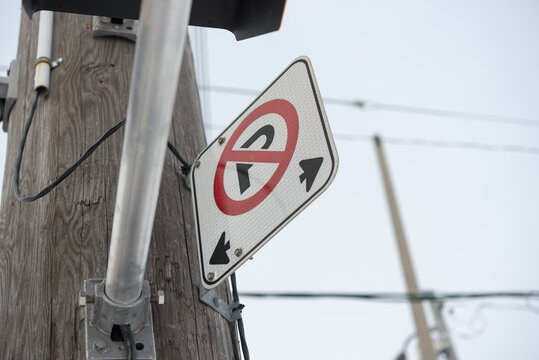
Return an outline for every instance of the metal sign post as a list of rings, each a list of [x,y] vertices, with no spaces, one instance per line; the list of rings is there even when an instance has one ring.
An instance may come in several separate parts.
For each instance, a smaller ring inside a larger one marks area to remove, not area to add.
[[[137,42],[120,170],[106,281],[105,292],[110,299],[119,304],[130,304],[139,298],[141,292],[164,162],[176,90],[177,88],[191,4],[191,0],[145,0],[142,5],[140,16],[140,34]]]
[[[85,288],[80,300],[82,305],[86,305],[85,319],[87,342],[87,358],[102,359],[117,359],[119,355],[125,357],[128,351],[120,346],[111,346],[109,342],[115,325],[130,325],[137,344],[137,358],[155,359],[155,347],[152,328],[149,286],[144,280],[144,276],[165,156],[174,102],[179,76],[191,4],[191,0],[144,0],[140,12],[140,31],[137,42],[118,185],[106,281],[96,279],[85,281]]]

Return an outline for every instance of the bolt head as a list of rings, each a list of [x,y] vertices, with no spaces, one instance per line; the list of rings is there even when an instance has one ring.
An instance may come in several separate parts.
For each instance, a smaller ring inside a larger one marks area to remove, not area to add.
[[[197,168],[201,165],[201,164],[199,160],[197,160],[196,162],[195,160],[194,167]]]
[[[165,299],[164,292],[163,290],[159,290],[158,293],[158,303],[159,305],[163,305],[165,303]]]
[[[209,272],[207,275],[207,279],[210,281],[214,279],[215,277],[215,273],[213,272]]]
[[[109,351],[110,347],[110,345],[105,340],[99,339],[93,343],[93,346],[94,350],[100,353],[106,353]]]
[[[243,251],[242,248],[239,248],[235,249],[234,253],[236,257],[240,257],[241,256]]]
[[[78,303],[79,301],[79,306],[82,307],[86,306],[86,295],[84,294],[80,294],[79,296]]]
[[[225,138],[223,137],[219,137],[218,142],[219,144],[223,144],[225,142]]]

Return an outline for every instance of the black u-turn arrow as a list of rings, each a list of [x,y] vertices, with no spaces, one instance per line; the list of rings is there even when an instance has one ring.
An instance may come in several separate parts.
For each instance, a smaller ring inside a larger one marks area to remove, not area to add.
[[[265,142],[263,146],[262,145],[262,149],[268,149],[269,147],[272,143],[274,138],[275,130],[273,126],[271,125],[265,125],[256,131],[241,147],[242,148],[248,148],[257,140],[262,136],[265,136]]]
[[[244,149],[248,148],[254,144],[259,138],[263,136],[265,137],[265,141],[261,149],[268,149],[274,140],[275,130],[272,125],[265,125],[256,131],[256,132],[240,147]],[[238,180],[240,189],[240,194],[243,194],[250,186],[250,180],[248,171],[254,164],[236,163],[236,168],[238,176]]]

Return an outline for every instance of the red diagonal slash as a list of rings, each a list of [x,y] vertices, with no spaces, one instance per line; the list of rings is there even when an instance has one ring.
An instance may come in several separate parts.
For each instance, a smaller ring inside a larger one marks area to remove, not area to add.
[[[214,196],[217,207],[225,214],[233,216],[243,214],[253,209],[261,203],[274,189],[280,181],[289,165],[295,150],[298,138],[299,124],[298,115],[295,108],[289,101],[282,99],[275,99],[267,102],[261,105],[251,112],[240,124],[230,138],[219,160],[216,171],[214,181]],[[277,168],[267,183],[256,193],[250,197],[243,200],[234,200],[229,197],[224,188],[224,173],[227,162],[260,163],[278,163]],[[255,121],[265,115],[274,113],[281,116],[285,121],[287,128],[287,136],[285,149],[281,151],[259,150],[232,150],[239,138],[248,127]]]

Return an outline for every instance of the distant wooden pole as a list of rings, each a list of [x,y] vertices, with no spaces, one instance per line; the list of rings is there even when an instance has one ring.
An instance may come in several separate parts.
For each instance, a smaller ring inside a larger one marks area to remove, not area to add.
[[[122,142],[123,130],[112,136],[74,173],[47,196],[32,203],[20,203],[14,198],[12,180],[15,160],[32,93],[39,15],[35,14],[31,21],[23,12],[21,23],[18,56],[21,66],[18,99],[10,117],[7,155],[0,214],[0,359],[85,359],[82,313],[77,306],[77,295],[85,278],[105,277]],[[55,13],[52,57],[63,57],[63,64],[52,72],[49,95],[40,99],[25,151],[21,175],[21,190],[23,194],[33,194],[50,182],[80,157],[83,152],[116,123],[125,118],[135,43],[119,38],[92,38],[91,17],[60,13]],[[199,271],[190,191],[186,188],[177,161],[167,154],[157,209],[146,276],[150,280],[152,291],[165,290],[166,304],[152,307],[158,359],[239,359],[235,328],[217,313],[198,300]],[[190,46],[186,45],[170,138],[186,159],[192,160],[205,144]],[[221,297],[230,300],[228,290],[222,286],[218,291]]]
[[[414,294],[420,293],[415,275],[404,232],[398,209],[396,200],[382,147],[381,140],[379,137],[375,137],[376,148],[383,179],[388,202],[394,226],[394,230],[401,259],[401,263],[407,287],[409,293]],[[429,329],[427,324],[423,307],[421,302],[412,302],[411,305],[419,343],[419,347],[422,360],[433,360],[436,358],[433,348]]]

